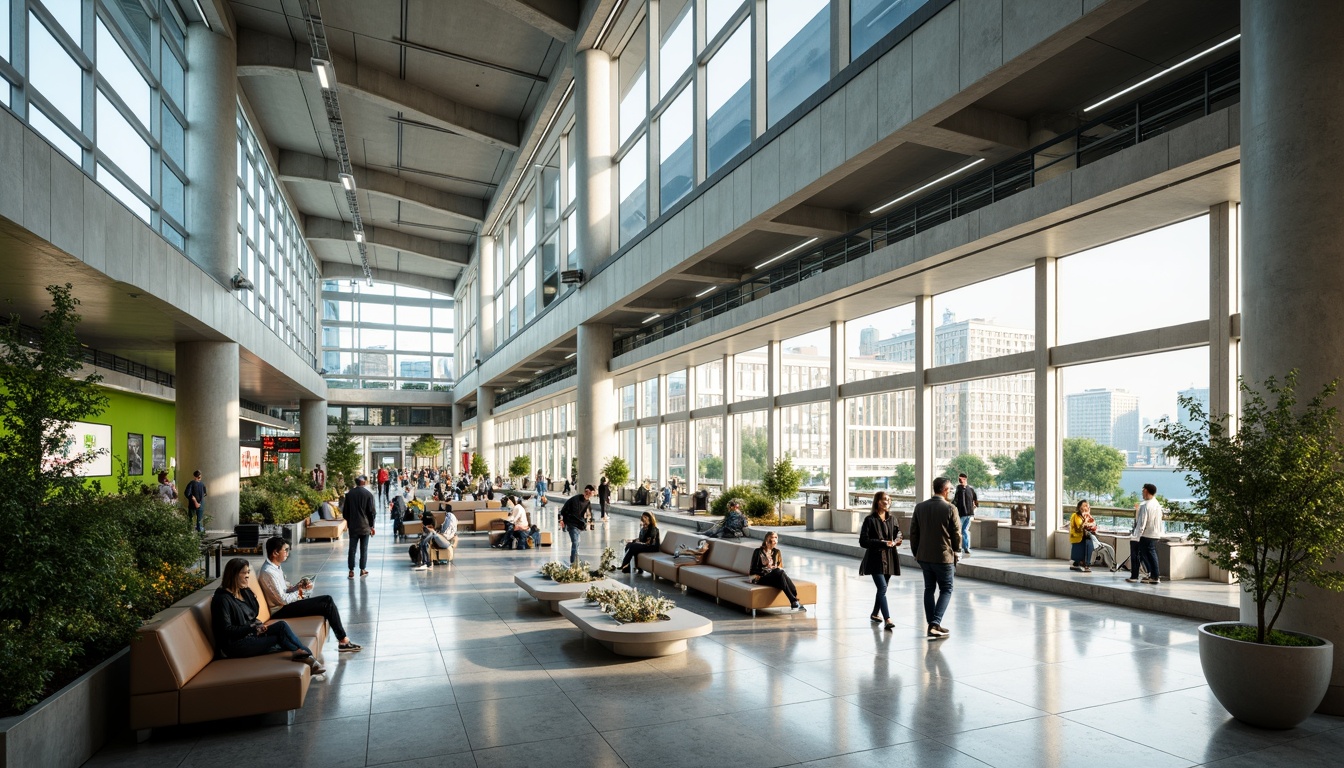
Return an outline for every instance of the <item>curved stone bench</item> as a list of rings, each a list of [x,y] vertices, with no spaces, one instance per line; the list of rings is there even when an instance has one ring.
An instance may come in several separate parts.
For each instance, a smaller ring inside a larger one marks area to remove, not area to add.
[[[611,616],[604,614],[596,604],[580,598],[561,602],[558,611],[587,635],[618,655],[637,657],[665,656],[685,652],[689,638],[709,635],[712,631],[712,623],[709,619],[681,608],[673,608],[667,620],[643,623],[618,624]]]
[[[559,602],[583,597],[590,587],[597,586],[606,589],[630,589],[626,584],[610,579],[577,583],[558,583],[534,570],[516,572],[513,577],[514,583],[534,598],[544,603],[554,613],[560,613]]]

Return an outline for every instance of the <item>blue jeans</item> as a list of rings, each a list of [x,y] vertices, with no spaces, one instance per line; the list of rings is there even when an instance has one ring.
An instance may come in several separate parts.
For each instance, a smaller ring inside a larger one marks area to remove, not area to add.
[[[204,532],[203,523],[203,504],[195,509],[196,527],[196,531],[199,533]]]
[[[968,554],[970,553],[970,526],[973,516],[964,516],[960,518],[960,523],[962,539],[962,551]]]
[[[954,563],[934,563],[920,561],[919,564],[923,573],[924,587],[923,600],[927,624],[940,626],[946,611],[950,603],[954,577]],[[935,603],[934,595],[935,588],[939,592]]]
[[[573,565],[578,562],[578,549],[582,531],[574,526],[567,526],[566,531],[570,538],[571,544],[570,560]]]
[[[877,591],[873,610],[871,615],[876,615],[880,614],[884,619],[890,619],[890,614],[887,601],[887,592],[888,586],[891,576],[886,574],[878,573],[872,573],[871,576],[875,584]]]
[[[234,658],[252,657],[274,652],[277,646],[291,652],[302,651],[311,655],[311,650],[303,646],[293,631],[285,621],[277,621],[269,626],[263,635],[252,635],[235,641],[224,649],[225,655]]]

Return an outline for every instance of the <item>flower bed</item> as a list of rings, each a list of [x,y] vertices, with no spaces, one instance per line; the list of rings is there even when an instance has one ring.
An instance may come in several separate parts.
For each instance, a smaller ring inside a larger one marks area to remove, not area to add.
[[[559,583],[580,583],[604,579],[609,572],[615,570],[615,552],[610,546],[603,550],[601,561],[597,570],[591,570],[588,562],[580,561],[572,565],[568,565],[553,561],[545,564],[538,570],[542,575]]]
[[[652,622],[669,619],[668,613],[676,606],[671,600],[633,589],[605,589],[594,586],[583,595],[588,603],[596,603],[601,611],[610,616],[619,624]]]

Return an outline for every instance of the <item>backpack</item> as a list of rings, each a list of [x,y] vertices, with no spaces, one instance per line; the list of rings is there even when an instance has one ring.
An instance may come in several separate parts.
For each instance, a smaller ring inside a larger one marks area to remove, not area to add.
[[[421,554],[419,544],[414,544],[409,547],[409,555],[413,565],[421,565]]]

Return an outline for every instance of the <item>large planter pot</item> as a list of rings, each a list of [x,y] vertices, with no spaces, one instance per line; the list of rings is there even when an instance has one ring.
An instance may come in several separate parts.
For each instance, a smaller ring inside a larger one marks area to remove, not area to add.
[[[1326,640],[1296,633],[1319,641],[1321,645],[1297,647],[1272,646],[1230,639],[1210,632],[1209,627],[1235,625],[1236,621],[1201,625],[1199,629],[1199,646],[1201,663],[1206,680],[1218,701],[1235,718],[1249,725],[1272,729],[1287,729],[1295,727],[1309,717],[1323,699],[1330,681],[1333,661],[1333,644]]]
[[[111,657],[21,715],[0,720],[0,768],[17,768],[21,766],[40,766],[54,768],[76,768],[91,758],[106,742],[109,735],[124,729],[127,724],[124,707],[129,698],[129,649],[124,649]]]

